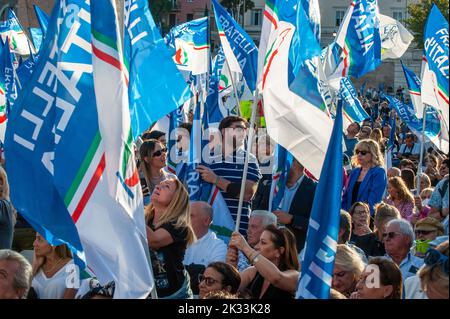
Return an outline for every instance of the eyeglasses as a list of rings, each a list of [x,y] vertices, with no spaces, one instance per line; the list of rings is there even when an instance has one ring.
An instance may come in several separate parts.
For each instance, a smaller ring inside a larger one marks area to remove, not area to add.
[[[383,235],[383,238],[389,237],[387,238],[391,239],[395,238],[396,235],[402,235],[402,233],[396,232],[391,232],[387,233],[383,233],[382,237]]]
[[[163,148],[163,149],[157,151],[153,153],[152,157],[158,157],[162,155],[162,153],[167,153],[167,148]]]
[[[353,213],[353,215],[366,215],[367,213],[367,211],[365,210],[355,210]]]
[[[199,274],[198,276],[198,280],[199,284],[203,281],[205,281],[205,283],[207,286],[211,286],[218,282],[220,282],[219,281],[211,277],[207,277],[202,274]]]
[[[429,266],[433,267],[437,265],[441,265],[443,271],[448,275],[449,273],[449,267],[448,256],[445,255],[438,251],[438,250],[430,248],[426,253],[424,259],[424,263],[428,266]]]
[[[421,235],[427,235],[431,233],[437,231],[435,230],[416,230],[415,232],[416,236]]]
[[[369,153],[367,151],[355,150],[355,154],[357,155],[362,154],[360,155],[364,156]]]

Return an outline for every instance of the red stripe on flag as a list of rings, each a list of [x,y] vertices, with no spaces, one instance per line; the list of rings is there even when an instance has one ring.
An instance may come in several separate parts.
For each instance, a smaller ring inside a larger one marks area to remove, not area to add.
[[[412,91],[409,91],[410,94],[413,95],[421,96],[421,93],[416,92]]]
[[[92,45],[94,55],[95,55],[100,59],[109,64],[115,67],[119,70],[122,70],[120,61],[108,54],[100,50],[93,45],[93,47]]]
[[[262,83],[263,90],[265,86],[266,78],[270,69],[272,62],[274,58],[277,54],[278,53],[278,49],[276,49],[271,56],[269,60],[268,64],[264,73],[263,80],[263,85]]]
[[[106,165],[105,158],[105,154],[104,152],[98,166],[95,171],[89,183],[78,204],[72,216],[72,220],[76,223],[81,215],[96,186],[101,176],[102,175]]]
[[[212,206],[214,202],[219,191],[219,188],[216,186],[215,185],[214,191],[209,204]]]
[[[347,49],[344,45],[344,51],[345,57],[343,63],[344,61],[344,67],[342,72],[342,76],[346,76],[346,71],[348,67],[349,63],[348,61],[349,57],[349,54]]]
[[[194,47],[194,50],[202,50],[207,49],[210,47],[207,45],[200,47]]]
[[[439,95],[443,98],[446,103],[449,104],[449,99],[442,93],[440,89],[437,90]]]
[[[267,18],[268,19],[270,20],[275,27],[276,30],[278,27],[277,22],[270,13],[266,10],[265,9],[264,14]]]

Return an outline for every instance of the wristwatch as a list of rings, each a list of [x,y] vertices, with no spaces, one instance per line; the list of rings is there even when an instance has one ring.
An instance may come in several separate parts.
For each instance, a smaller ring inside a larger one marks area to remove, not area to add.
[[[255,263],[259,261],[260,254],[259,254],[256,256],[255,257],[252,262],[253,265],[255,265]]]

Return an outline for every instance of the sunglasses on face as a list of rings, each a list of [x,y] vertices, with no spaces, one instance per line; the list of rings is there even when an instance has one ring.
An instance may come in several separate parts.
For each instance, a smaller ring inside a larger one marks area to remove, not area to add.
[[[437,265],[441,265],[443,271],[448,275],[449,273],[449,265],[448,256],[445,255],[438,251],[438,250],[430,248],[426,253],[424,259],[424,263],[427,265],[432,267]]]
[[[207,277],[202,274],[199,274],[198,276],[198,280],[199,284],[204,281],[207,286],[211,286],[218,282],[220,282],[219,281],[211,277]]]
[[[355,153],[357,155],[362,154],[360,155],[364,156],[369,153],[366,151],[356,150]]]
[[[383,233],[383,238],[385,239],[387,238],[392,239],[396,237],[398,235],[402,235],[402,233],[396,232],[390,232],[388,233]]]
[[[152,157],[158,157],[162,155],[163,153],[167,153],[167,148],[163,148],[163,149],[157,151],[153,153]]]
[[[433,229],[432,231],[426,230],[416,230],[415,232],[416,236],[421,235],[427,235],[433,232],[435,232]]]

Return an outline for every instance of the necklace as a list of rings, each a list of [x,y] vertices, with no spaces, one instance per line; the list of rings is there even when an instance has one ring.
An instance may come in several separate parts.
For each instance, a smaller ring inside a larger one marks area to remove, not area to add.
[[[51,268],[47,270],[44,269],[44,266],[42,267],[43,271],[46,275],[49,274],[51,274],[55,269],[61,262],[64,258],[60,257],[62,258],[59,258]]]

